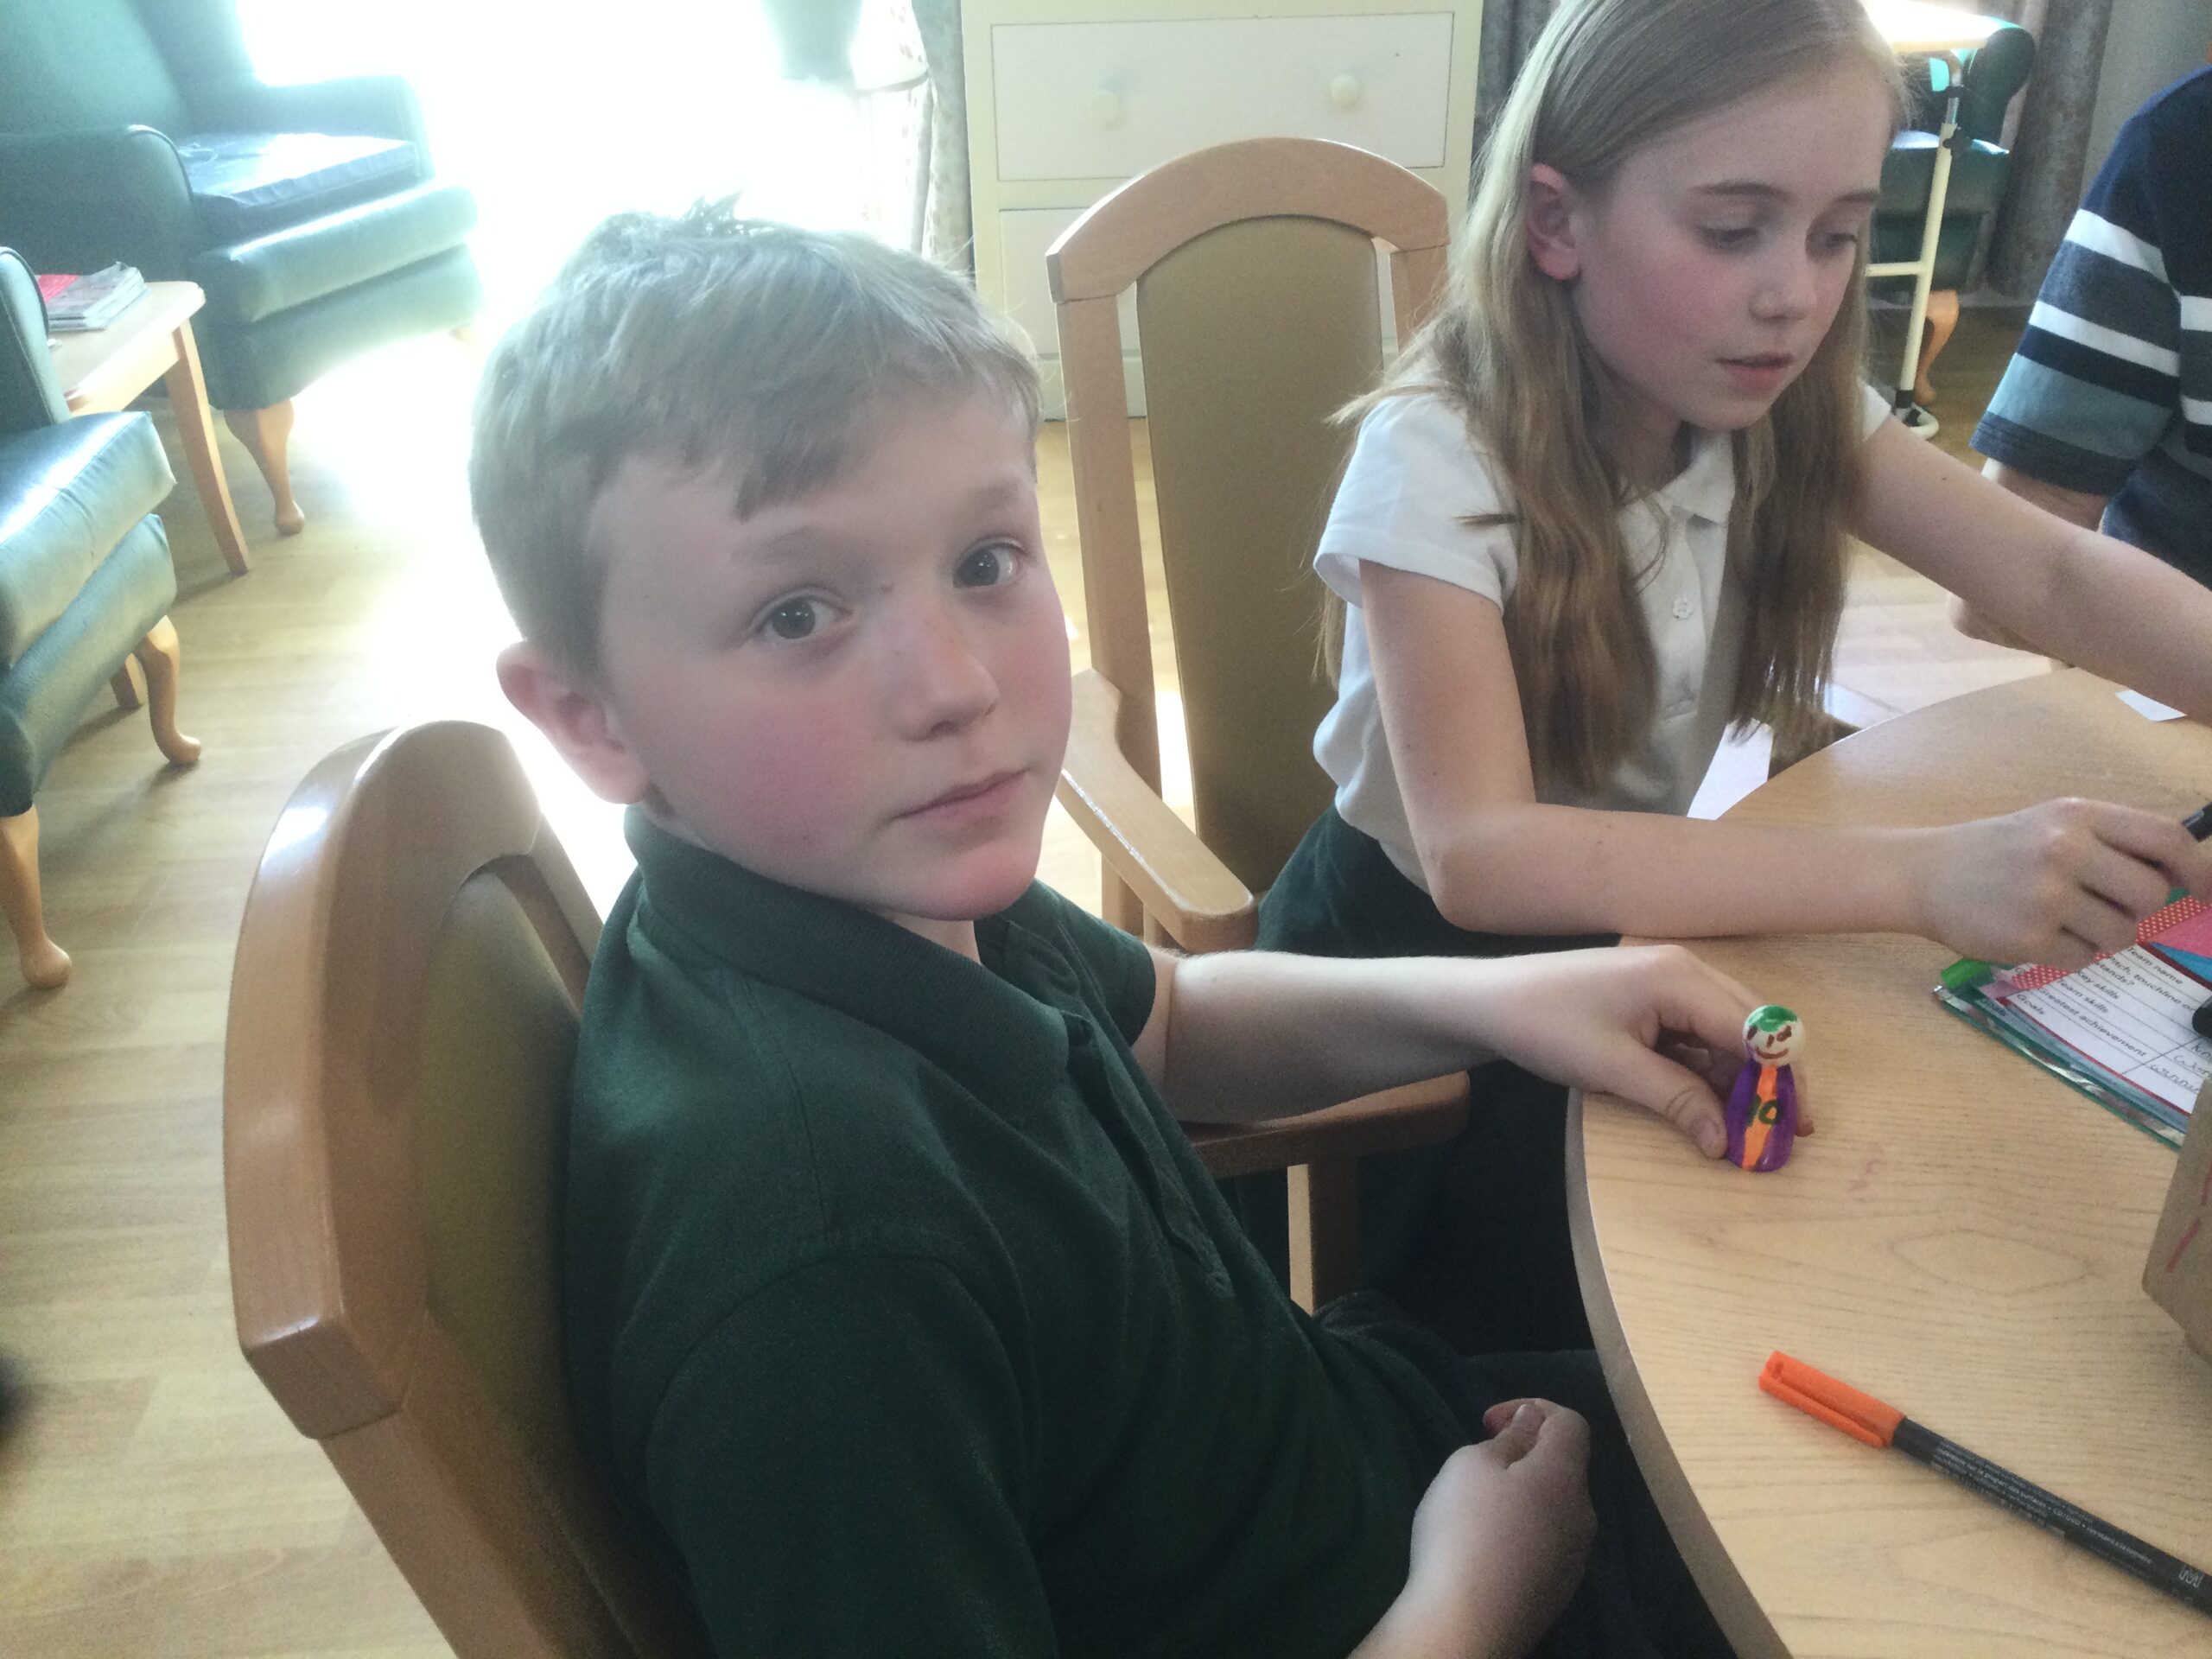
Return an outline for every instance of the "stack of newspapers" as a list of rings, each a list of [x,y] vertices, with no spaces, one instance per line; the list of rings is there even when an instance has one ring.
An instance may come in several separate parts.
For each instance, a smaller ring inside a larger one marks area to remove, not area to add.
[[[84,275],[41,275],[38,279],[41,294],[46,304],[49,330],[54,333],[84,332],[105,327],[146,291],[146,283],[137,268],[118,263],[96,272]]]

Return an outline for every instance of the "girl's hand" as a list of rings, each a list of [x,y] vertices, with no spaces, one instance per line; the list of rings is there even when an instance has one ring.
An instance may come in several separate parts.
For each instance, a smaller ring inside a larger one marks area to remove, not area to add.
[[[1665,1117],[1709,1157],[1723,1156],[1727,1143],[1723,1109],[1716,1090],[1727,1088],[1743,1065],[1743,1025],[1758,999],[1681,947],[1670,945],[1572,951],[1495,960],[1480,965],[1489,972],[1480,991],[1485,1038],[1503,1056],[1550,1080],[1618,1096]]]
[[[2137,921],[2164,905],[2171,888],[2183,887],[2200,897],[2212,896],[2212,856],[2173,819],[2126,806],[2064,798],[2005,816],[1929,831],[1913,876],[1925,934],[1964,955],[2002,964],[2032,963],[2071,969],[2134,943]]]
[[[1586,1487],[1589,1428],[1579,1414],[1549,1402],[1525,1400],[1495,1406],[1484,1417],[1492,1439],[1462,1448],[1447,1459],[1424,1495],[1413,1519],[1409,1573],[1406,1587],[1352,1659],[1406,1655],[1518,1656],[1533,1648],[1558,1618],[1580,1582],[1596,1524]]]

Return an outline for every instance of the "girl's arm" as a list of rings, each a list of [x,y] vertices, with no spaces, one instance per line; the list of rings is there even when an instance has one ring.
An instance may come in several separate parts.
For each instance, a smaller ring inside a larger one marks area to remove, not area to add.
[[[1857,527],[1863,538],[1952,591],[1972,613],[2044,652],[2144,692],[2207,721],[2212,715],[2212,591],[2141,550],[2064,520],[1888,423],[1866,441],[1867,482]]]
[[[1923,933],[1971,956],[2076,965],[2133,939],[2134,919],[2163,902],[2171,884],[2212,893],[2212,865],[2175,823],[2131,809],[2091,803],[2055,803],[2006,817],[1932,829],[1787,829],[1541,804],[1535,801],[1517,688],[1500,611],[1486,599],[1446,582],[1373,564],[1361,566],[1363,615],[1389,748],[1428,889],[1446,920],[1475,931],[1559,934],[1605,931],[1678,938],[1742,933],[1877,931]]]
[[[1982,475],[2001,487],[2067,522],[2093,531],[2099,530],[2110,498],[2049,483],[2033,474],[1992,459],[1983,466]],[[1955,595],[1950,612],[1953,625],[1968,636],[2016,649],[2033,649],[2026,642],[2002,629]]]

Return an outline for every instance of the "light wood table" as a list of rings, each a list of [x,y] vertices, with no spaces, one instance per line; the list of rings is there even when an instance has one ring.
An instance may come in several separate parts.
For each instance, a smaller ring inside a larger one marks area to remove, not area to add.
[[[149,283],[147,293],[105,329],[54,335],[50,356],[72,415],[124,410],[157,378],[164,380],[190,473],[225,559],[233,574],[245,575],[250,568],[249,556],[222,467],[190,320],[204,305],[204,292],[188,281]]]
[[[1744,1656],[2164,1656],[2212,1654],[2212,1622],[1895,1452],[1869,1448],[1758,1391],[1755,1378],[1770,1351],[1786,1351],[2186,1560],[2212,1565],[2212,1374],[2139,1282],[2176,1154],[1949,1014],[1929,994],[1951,952],[1911,938],[1700,941],[1699,955],[1805,1018],[1816,1128],[1783,1171],[1757,1177],[1698,1157],[1659,1120],[1601,1096],[1575,1103],[1569,1127],[1569,1200],[1586,1297],[1607,1376],[1650,1487],[1715,1611]],[[1730,818],[1795,825],[1936,823],[2002,811],[2071,792],[2184,816],[2212,796],[2212,731],[2190,721],[2145,721],[2094,677],[2069,670],[1971,694],[1873,727],[1796,766],[1740,803]]]

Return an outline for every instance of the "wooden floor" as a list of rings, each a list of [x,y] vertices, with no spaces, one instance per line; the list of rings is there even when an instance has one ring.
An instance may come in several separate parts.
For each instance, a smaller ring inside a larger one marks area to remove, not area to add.
[[[228,1300],[219,1163],[221,1052],[232,943],[260,847],[293,784],[330,748],[362,733],[427,716],[470,715],[513,728],[489,673],[490,653],[509,633],[469,527],[461,472],[472,361],[442,337],[398,348],[332,377],[299,400],[294,480],[310,524],[297,539],[274,540],[258,477],[226,433],[224,452],[257,568],[230,579],[188,486],[164,508],[182,589],[173,613],[184,645],[182,725],[207,746],[196,770],[166,772],[139,716],[93,709],[39,795],[49,925],[77,964],[68,988],[43,995],[22,988],[11,948],[0,955],[0,1345],[30,1380],[23,1421],[0,1448],[0,1656],[66,1659],[72,1656],[437,1656],[446,1651],[315,1448],[296,1435],[236,1354]],[[1951,634],[1929,585],[1870,555],[1859,569],[1840,656],[1845,683],[1901,709],[2043,665]],[[533,739],[523,746],[553,815],[602,905],[620,883],[626,862],[611,813],[582,793]],[[1944,364],[1946,446],[1962,441],[2011,345],[2018,319],[1969,315]],[[1041,448],[1048,530],[1071,614],[1081,616],[1064,432],[1052,427]],[[1095,903],[1096,864],[1057,813],[1046,854],[1047,878]],[[1738,790],[1757,778],[1757,756],[1738,760]]]

